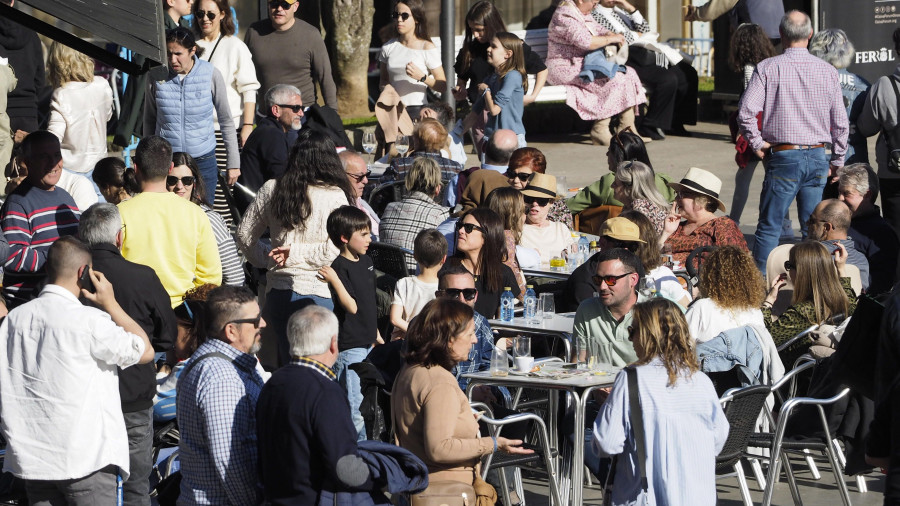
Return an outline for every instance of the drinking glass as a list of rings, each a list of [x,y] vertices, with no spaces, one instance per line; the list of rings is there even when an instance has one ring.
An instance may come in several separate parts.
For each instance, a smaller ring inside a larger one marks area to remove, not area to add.
[[[409,148],[409,140],[408,136],[402,135],[398,135],[398,136],[395,142],[395,147],[397,151],[401,156],[405,156]]]
[[[554,297],[552,293],[541,293],[540,296],[540,306],[542,307],[543,317],[544,319],[548,319],[552,318],[555,313],[555,306]]]
[[[654,278],[649,276],[645,276],[639,281],[638,288],[638,292],[646,298],[651,298],[656,296],[657,290],[657,286]]]
[[[531,355],[531,337],[519,336],[514,339],[513,344],[513,350],[515,357],[523,357]]]
[[[374,132],[364,132],[362,139],[362,144],[364,151],[371,156],[377,147],[377,143]]]
[[[556,179],[557,186],[556,191],[558,195],[565,197],[568,193],[567,180],[565,176],[557,176]]]

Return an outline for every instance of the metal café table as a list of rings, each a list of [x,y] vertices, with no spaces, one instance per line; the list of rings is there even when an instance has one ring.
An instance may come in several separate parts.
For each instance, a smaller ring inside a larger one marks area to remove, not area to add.
[[[555,313],[549,318],[540,318],[538,323],[530,323],[523,317],[516,317],[510,322],[494,319],[488,320],[492,329],[516,332],[524,334],[550,336],[562,341],[565,351],[565,360],[570,361],[574,360],[572,340],[575,312]]]
[[[598,374],[580,370],[578,375],[566,377],[543,377],[532,374],[528,375],[510,374],[506,376],[491,376],[489,371],[464,374],[469,380],[467,395],[478,385],[486,385],[547,390],[550,397],[547,422],[552,444],[557,450],[561,449],[557,435],[559,430],[557,409],[558,403],[558,395],[560,391],[568,393],[572,396],[575,409],[575,426],[574,449],[571,462],[564,462],[560,451],[560,462],[557,466],[561,482],[560,491],[564,503],[578,505],[582,504],[584,480],[584,431],[587,400],[594,389],[610,387],[614,382],[618,369],[607,365],[604,369],[606,373]],[[568,500],[571,492],[571,501]]]
[[[523,275],[527,277],[532,277],[547,278],[557,280],[568,280],[573,270],[569,270],[568,266],[560,268],[562,270],[553,270],[547,265],[540,265],[542,266],[529,268],[522,268]]]

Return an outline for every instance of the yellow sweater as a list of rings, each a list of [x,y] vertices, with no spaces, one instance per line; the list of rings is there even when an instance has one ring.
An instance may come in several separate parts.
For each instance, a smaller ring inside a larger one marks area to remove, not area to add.
[[[209,220],[199,206],[172,193],[144,192],[118,205],[124,226],[124,240],[121,251],[125,259],[153,268],[169,295],[173,307],[181,303],[184,293],[191,288],[207,283],[222,284],[222,270],[217,246]]]

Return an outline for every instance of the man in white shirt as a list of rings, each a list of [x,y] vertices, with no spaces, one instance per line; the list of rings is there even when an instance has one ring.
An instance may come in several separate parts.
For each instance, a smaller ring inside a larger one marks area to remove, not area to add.
[[[24,480],[29,504],[95,505],[116,503],[116,474],[127,478],[129,470],[129,449],[120,404],[117,368],[153,361],[154,351],[145,332],[117,303],[112,287],[103,274],[91,269],[91,252],[85,245],[73,237],[62,237],[50,247],[47,263],[48,283],[37,298],[12,310],[0,326],[0,427],[8,444],[3,470]],[[77,296],[92,302],[104,310],[82,305]],[[82,277],[86,269],[91,283]]]

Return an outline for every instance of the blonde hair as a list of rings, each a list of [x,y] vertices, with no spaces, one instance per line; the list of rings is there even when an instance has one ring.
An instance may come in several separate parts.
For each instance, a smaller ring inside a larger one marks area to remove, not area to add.
[[[629,195],[632,200],[641,199],[645,199],[658,208],[664,211],[668,209],[669,205],[656,186],[655,179],[655,174],[653,170],[650,166],[639,161],[632,160],[620,163],[615,172],[615,179],[627,187]]]
[[[795,305],[805,301],[813,302],[815,320],[808,323],[815,324],[820,323],[835,315],[840,314],[848,315],[849,302],[846,293],[841,285],[839,276],[832,257],[824,246],[816,241],[803,241],[790,249],[789,260],[794,263],[796,271],[793,279],[794,289],[791,305]]]
[[[501,187],[493,190],[489,193],[485,201],[484,206],[492,210],[499,215],[503,223],[503,229],[511,231],[517,245],[520,241],[523,227],[521,219],[525,213],[524,197],[521,192],[511,187]]]
[[[58,88],[69,82],[92,82],[94,75],[94,61],[86,55],[68,47],[58,41],[54,41],[50,49],[47,68],[48,78],[53,88]]]
[[[421,192],[433,197],[437,188],[441,185],[441,171],[436,161],[427,157],[416,157],[413,162],[411,168],[407,171],[404,182],[406,188],[409,193],[416,192]]]
[[[688,378],[701,369],[686,320],[678,305],[664,298],[655,298],[648,301],[636,304],[633,309],[632,340],[642,352],[634,365],[644,365],[657,357],[661,359],[668,374],[668,386],[674,386],[680,374]]]

